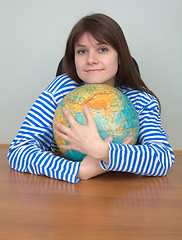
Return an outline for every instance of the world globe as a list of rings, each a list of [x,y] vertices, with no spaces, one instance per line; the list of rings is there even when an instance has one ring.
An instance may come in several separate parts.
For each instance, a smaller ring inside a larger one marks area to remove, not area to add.
[[[110,136],[114,137],[113,138],[113,143],[122,144],[129,136],[133,136],[133,140],[131,144],[135,144],[138,138],[139,130],[139,122],[137,113],[133,105],[127,96],[120,91],[116,88],[103,84],[89,84],[78,87],[65,96],[59,104],[55,112],[54,116],[54,120],[63,124],[70,127],[70,125],[63,113],[62,108],[65,107],[69,110],[77,122],[82,125],[86,125],[86,121],[83,109],[85,104],[88,106],[95,120],[100,136],[103,140]],[[54,136],[57,146],[67,159],[74,161],[82,161],[86,155],[82,153],[75,150],[65,150],[60,148],[60,144],[70,144],[54,134]]]

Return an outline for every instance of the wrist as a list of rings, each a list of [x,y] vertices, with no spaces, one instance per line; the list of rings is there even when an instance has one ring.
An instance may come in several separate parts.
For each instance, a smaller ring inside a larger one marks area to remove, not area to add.
[[[94,146],[93,144],[89,155],[93,158],[98,160],[102,160],[107,163],[109,163],[109,146],[108,142],[101,140],[102,141],[95,142]]]
[[[103,169],[100,164],[98,160],[91,157],[87,155],[83,160],[80,165],[79,171],[77,176],[82,179],[89,179],[96,176],[104,173],[108,171],[104,169]]]

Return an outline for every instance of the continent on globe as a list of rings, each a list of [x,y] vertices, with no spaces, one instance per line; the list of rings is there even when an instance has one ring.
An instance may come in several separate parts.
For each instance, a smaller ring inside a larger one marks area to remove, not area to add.
[[[83,109],[84,105],[88,106],[96,122],[98,130],[100,136],[103,140],[110,136],[114,137],[113,138],[113,143],[121,144],[130,136],[134,137],[132,144],[134,145],[138,139],[139,129],[139,122],[137,113],[133,105],[127,96],[121,92],[121,91],[114,87],[102,84],[89,84],[78,87],[65,96],[59,104],[55,112],[54,120],[63,124],[67,126],[70,126],[62,111],[62,107],[67,107],[77,122],[85,126],[86,122]],[[60,150],[65,156],[67,158],[73,161],[82,161],[86,155],[80,152],[73,150],[65,150],[59,147],[61,143],[62,144],[70,144],[60,138],[55,134],[54,137],[57,145]]]

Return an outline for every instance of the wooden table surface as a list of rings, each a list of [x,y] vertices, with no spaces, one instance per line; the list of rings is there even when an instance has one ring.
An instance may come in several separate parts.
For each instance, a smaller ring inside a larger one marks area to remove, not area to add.
[[[10,169],[6,156],[8,149],[0,149],[0,239],[5,240],[13,239],[26,240],[54,240],[61,239],[65,240],[69,239],[90,240],[90,239],[119,240],[131,239],[162,240],[169,239],[171,240],[182,239],[182,157],[176,157],[175,163],[166,177],[144,177],[128,173],[111,172],[92,179],[74,184],[48,178],[44,176],[38,176],[25,173],[21,173]]]

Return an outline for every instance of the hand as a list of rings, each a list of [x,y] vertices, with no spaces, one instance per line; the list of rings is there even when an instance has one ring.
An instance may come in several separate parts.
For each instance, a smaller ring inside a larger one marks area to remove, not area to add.
[[[91,178],[102,174],[108,172],[108,170],[104,170],[101,166],[98,160],[98,159],[93,158],[87,155],[83,160],[81,163],[78,175],[79,178],[84,179],[89,179]],[[133,139],[132,135],[131,137],[127,138],[122,144],[131,144],[133,140]],[[112,142],[112,138],[108,137],[110,138],[108,138],[104,140],[106,143],[109,142],[111,143]],[[107,162],[108,164],[109,162],[109,160]],[[109,157],[108,155],[108,159],[110,158]]]
[[[106,170],[104,170],[101,166],[98,160],[93,158],[89,156],[86,156],[81,163],[78,175],[79,178],[84,179],[86,180],[104,173],[108,171]]]
[[[91,112],[87,106],[84,106],[84,114],[87,121],[88,122],[84,125],[79,124],[74,118],[71,114],[69,110],[66,108],[62,109],[65,116],[69,122],[70,123],[70,127],[68,127],[60,123],[56,122],[53,123],[55,127],[56,127],[55,132],[60,138],[70,143],[67,145],[60,145],[60,147],[66,150],[76,150],[88,155],[93,158],[102,159],[104,159],[108,157],[109,147],[107,143],[101,139],[101,138],[98,132],[96,123],[93,117]],[[110,137],[110,138],[112,142],[112,138]]]
[[[122,144],[122,145],[126,145],[127,143],[127,145],[131,145],[134,139],[134,137],[132,136],[128,137]]]
[[[103,169],[100,164],[98,160],[99,159],[95,159],[87,155],[83,160],[80,165],[79,174],[78,172],[78,177],[82,179],[89,179],[93,177],[97,176],[104,173],[108,172],[108,171]],[[110,137],[104,140],[106,142],[112,142],[112,140]]]

